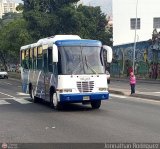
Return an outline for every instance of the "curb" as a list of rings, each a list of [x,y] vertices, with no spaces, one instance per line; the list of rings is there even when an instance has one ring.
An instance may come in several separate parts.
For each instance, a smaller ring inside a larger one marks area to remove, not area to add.
[[[113,89],[110,90],[109,88],[109,93],[117,94],[122,95],[129,96],[129,94],[123,92],[123,91],[111,90]]]
[[[149,95],[141,94],[136,93],[136,94],[131,95],[131,97],[135,97],[147,99],[160,101],[160,97],[158,96]]]

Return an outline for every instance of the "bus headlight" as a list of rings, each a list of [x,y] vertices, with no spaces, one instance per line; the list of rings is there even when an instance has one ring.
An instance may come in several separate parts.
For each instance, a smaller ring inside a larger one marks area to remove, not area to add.
[[[109,89],[105,88],[99,88],[99,91],[107,91]]]

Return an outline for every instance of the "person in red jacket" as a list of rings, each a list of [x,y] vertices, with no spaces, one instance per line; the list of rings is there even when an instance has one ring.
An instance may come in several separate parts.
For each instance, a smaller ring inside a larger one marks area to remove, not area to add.
[[[133,72],[131,72],[130,75],[130,82],[131,90],[131,94],[135,93],[135,88],[136,82],[136,78]]]

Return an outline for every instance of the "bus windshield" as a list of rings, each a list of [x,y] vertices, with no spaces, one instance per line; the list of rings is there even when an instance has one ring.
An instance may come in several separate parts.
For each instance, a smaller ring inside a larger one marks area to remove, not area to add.
[[[101,58],[100,54],[101,50],[101,48],[99,47],[83,47],[78,46],[76,47],[74,46],[70,47],[66,46],[68,47],[59,47],[59,48],[61,55],[61,69],[62,74],[66,75],[70,75],[87,74],[102,74],[104,73],[104,69]]]

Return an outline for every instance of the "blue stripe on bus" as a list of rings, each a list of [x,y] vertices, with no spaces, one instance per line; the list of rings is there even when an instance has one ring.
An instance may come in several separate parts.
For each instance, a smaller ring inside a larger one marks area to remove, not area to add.
[[[99,100],[105,100],[109,99],[109,93],[103,92],[99,93],[82,93],[84,94],[80,93],[68,94],[60,94],[60,102],[81,102],[86,100],[82,100],[86,97],[89,97],[90,100],[88,101]]]
[[[60,41],[56,41],[55,44],[58,46],[96,46],[101,47],[102,45],[102,43],[100,41],[96,40],[58,40]]]

